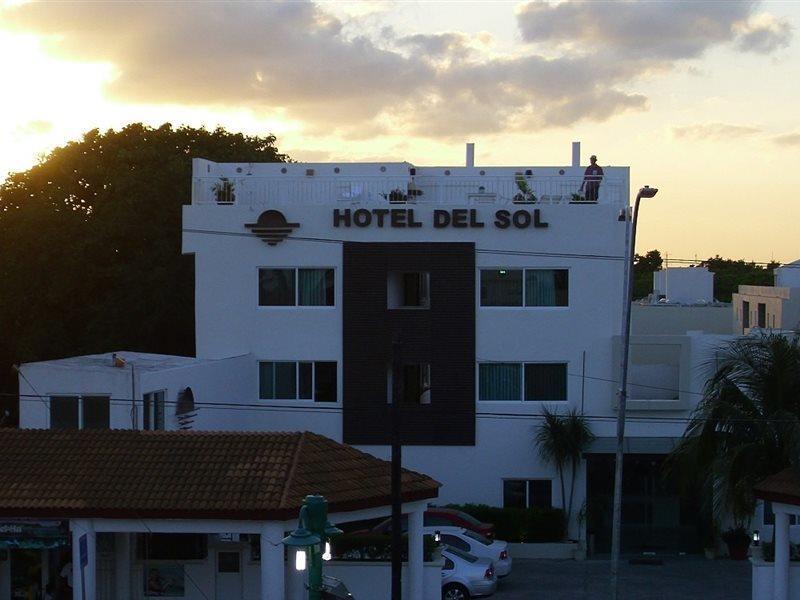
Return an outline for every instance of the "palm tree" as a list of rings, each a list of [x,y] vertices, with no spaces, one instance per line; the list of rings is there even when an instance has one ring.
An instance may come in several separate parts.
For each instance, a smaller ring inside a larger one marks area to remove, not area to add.
[[[567,497],[565,487],[565,469],[570,468],[570,484],[568,505],[564,507],[567,528],[571,518],[576,474],[583,452],[596,437],[590,430],[585,417],[574,408],[563,415],[550,411],[546,406],[543,410],[544,422],[540,425],[535,439],[540,457],[546,462],[552,464],[556,467],[559,476],[561,491],[562,505]]]
[[[721,349],[712,367],[714,373],[705,386],[703,397],[694,412],[682,439],[668,460],[668,468],[686,485],[702,485],[708,492],[712,512],[717,522],[730,515],[738,526],[748,523],[755,508],[754,485],[762,479],[800,461],[800,346],[797,338],[768,332],[759,336],[736,339]]]

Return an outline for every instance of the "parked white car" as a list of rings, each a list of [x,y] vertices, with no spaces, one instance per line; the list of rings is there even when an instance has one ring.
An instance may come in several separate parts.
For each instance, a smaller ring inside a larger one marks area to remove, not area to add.
[[[512,569],[512,559],[508,553],[508,542],[500,540],[492,540],[476,532],[456,527],[424,527],[424,535],[435,535],[438,531],[441,543],[458,549],[478,557],[488,558],[493,561],[497,578],[503,578],[510,574]]]
[[[476,597],[493,595],[497,588],[497,577],[491,560],[487,558],[480,558],[452,547],[443,546],[442,555],[445,561],[442,570],[442,600],[467,600]]]

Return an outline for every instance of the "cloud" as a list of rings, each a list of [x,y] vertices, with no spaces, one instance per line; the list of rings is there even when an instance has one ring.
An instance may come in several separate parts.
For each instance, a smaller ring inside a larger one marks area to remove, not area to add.
[[[738,35],[736,45],[740,50],[754,52],[762,54],[768,54],[780,49],[788,47],[792,41],[793,29],[790,23],[785,20],[780,20],[769,14],[760,14],[741,24],[737,27]]]
[[[756,2],[716,3],[696,2],[629,4],[548,4],[536,2],[523,6],[517,17],[525,40],[547,42],[549,47],[569,46],[564,54],[538,54],[529,47],[511,57],[487,53],[491,38],[484,31],[473,35],[455,31],[398,36],[391,28],[358,28],[357,16],[347,15],[345,22],[322,5],[306,2],[221,3],[92,2],[81,3],[78,11],[72,3],[28,3],[0,10],[4,28],[46,36],[47,44],[62,57],[78,60],[113,63],[117,75],[105,91],[119,102],[235,107],[280,114],[301,125],[306,134],[339,135],[352,139],[402,132],[425,137],[448,137],[572,126],[584,120],[601,121],[625,112],[646,110],[647,98],[631,88],[640,76],[672,68],[672,60],[697,56],[710,46],[731,40],[733,23],[747,21]]]
[[[516,17],[524,40],[533,43],[565,45],[577,51],[588,53],[603,51],[624,59],[631,56],[649,59],[672,60],[697,58],[711,47],[736,40],[738,49],[764,53],[787,44],[791,37],[791,28],[785,23],[767,15],[752,23],[752,13],[759,4],[758,0],[746,0],[733,2],[710,0],[677,1],[671,0],[654,0],[643,2],[625,1],[610,3],[576,2],[563,2],[556,4],[538,0],[521,6]]]
[[[800,147],[800,133],[791,133],[777,136],[773,138],[773,142],[779,145],[784,146],[796,146]]]
[[[676,138],[696,140],[727,140],[750,136],[760,133],[761,129],[757,127],[724,123],[706,123],[678,127],[674,127],[672,130]]]
[[[16,133],[27,135],[42,135],[50,133],[53,129],[53,125],[50,121],[44,120],[33,120],[17,126],[15,130]]]

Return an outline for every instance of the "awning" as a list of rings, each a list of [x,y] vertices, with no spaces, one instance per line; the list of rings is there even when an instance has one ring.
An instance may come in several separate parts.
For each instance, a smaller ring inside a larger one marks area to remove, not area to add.
[[[636,454],[641,455],[645,454],[660,455],[665,455],[670,453],[676,446],[681,438],[665,437],[625,437],[623,444],[623,448],[624,454]],[[590,455],[607,454],[615,454],[617,447],[617,437],[597,437],[590,445],[588,449],[584,452],[584,456]]]

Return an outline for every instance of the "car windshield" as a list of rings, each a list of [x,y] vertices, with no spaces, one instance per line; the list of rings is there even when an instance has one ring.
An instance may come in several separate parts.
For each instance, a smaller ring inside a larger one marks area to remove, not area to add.
[[[481,521],[478,520],[474,517],[462,511],[458,511],[458,516],[462,518],[464,520],[474,525],[482,525]]]
[[[479,542],[487,546],[492,544],[491,540],[480,534],[470,530],[464,530],[463,535]]]
[[[445,546],[446,551],[462,559],[472,563],[476,562],[478,559],[473,555],[454,547],[450,546]]]

